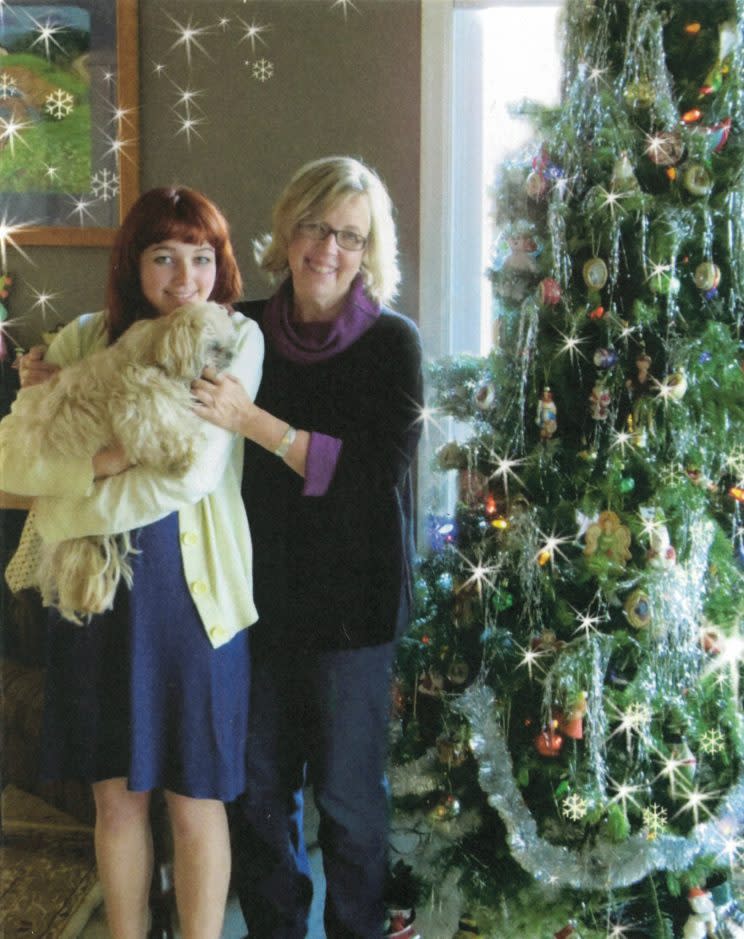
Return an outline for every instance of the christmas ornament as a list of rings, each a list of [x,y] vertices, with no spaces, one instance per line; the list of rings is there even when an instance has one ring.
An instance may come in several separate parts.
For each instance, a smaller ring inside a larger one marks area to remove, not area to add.
[[[679,291],[681,285],[679,279],[668,269],[660,268],[654,271],[648,279],[648,283],[650,288],[653,293],[662,295],[675,296]]]
[[[539,734],[535,736],[533,743],[536,750],[541,756],[548,758],[555,758],[559,756],[564,744],[564,737],[554,730],[545,728]]]
[[[694,108],[689,110],[683,114],[681,119],[683,123],[688,125],[697,122],[702,119],[702,113],[698,108]]]
[[[652,84],[646,80],[640,80],[629,83],[624,90],[624,96],[627,102],[631,107],[641,109],[648,109],[654,102],[655,96]]]
[[[554,939],[570,939],[570,937],[574,935],[575,931],[575,926],[570,923],[558,931],[554,933]]]
[[[624,612],[631,626],[637,629],[645,629],[650,625],[651,619],[650,605],[648,596],[642,589],[637,588],[627,597],[624,606]]]
[[[457,931],[453,935],[452,939],[477,939],[481,936],[476,919],[467,914],[465,914],[459,918]]]
[[[618,355],[613,349],[601,348],[596,350],[593,356],[593,361],[596,367],[606,370],[614,366],[618,360]]]
[[[540,303],[546,306],[554,306],[561,300],[561,289],[559,283],[553,278],[545,278],[538,284],[538,295]]]
[[[545,387],[537,407],[536,423],[540,430],[540,436],[543,441],[546,441],[552,437],[557,429],[557,409],[553,399],[553,395],[550,387]]]
[[[704,165],[697,163],[689,163],[683,168],[681,176],[681,181],[684,188],[691,194],[695,196],[704,196],[711,192],[713,185],[713,178],[711,173]]]
[[[720,934],[725,936],[727,932],[732,939],[739,939],[744,936],[744,913],[733,896],[730,880],[723,880],[722,882],[709,886],[709,891],[712,898]]]
[[[650,566],[657,570],[665,571],[671,569],[676,563],[676,552],[670,541],[668,530],[665,525],[659,525],[650,533],[650,547],[647,553],[647,558]]]
[[[601,319],[604,315],[605,311],[604,307],[600,305],[595,308],[589,312],[589,318],[593,320]]]
[[[634,170],[627,152],[623,151],[615,162],[611,178],[611,189],[615,192],[629,192],[637,190],[639,186]]]
[[[590,395],[590,405],[591,415],[594,420],[603,421],[607,419],[609,415],[609,408],[611,401],[611,396],[607,387],[599,381],[594,386]]]
[[[744,488],[737,486],[732,486],[728,491],[728,495],[736,501],[740,503],[744,503]]]
[[[663,132],[647,138],[646,153],[655,165],[666,166],[672,166],[678,164],[684,152],[684,144],[679,133],[675,132]]]
[[[721,272],[719,267],[713,262],[708,261],[700,263],[696,268],[694,274],[694,284],[700,289],[707,292],[716,289],[720,282]]]
[[[430,820],[434,822],[440,822],[453,820],[459,816],[461,811],[461,806],[459,801],[452,793],[442,797],[435,807],[430,811],[429,816]]]
[[[614,563],[624,565],[631,555],[629,549],[631,538],[629,529],[621,523],[620,519],[616,513],[610,510],[601,512],[596,522],[589,525],[586,532],[584,553],[588,558],[597,555],[606,558]]]
[[[415,909],[393,909],[388,911],[388,921],[386,925],[384,935],[385,939],[421,939],[416,930],[415,925]]]
[[[588,696],[587,692],[581,691],[570,704],[562,718],[559,722],[560,728],[565,735],[574,739],[583,739],[583,719],[587,711],[587,702]]]
[[[680,368],[667,376],[665,384],[668,390],[668,394],[673,400],[678,401],[682,400],[687,390],[688,384],[686,373],[684,368]]]
[[[450,735],[440,735],[436,740],[436,747],[437,755],[441,763],[449,767],[457,767],[463,764],[467,758],[468,754],[467,748],[464,742]]]
[[[483,382],[476,390],[474,396],[474,402],[477,408],[483,411],[487,411],[495,405],[497,391],[494,384],[490,382]]]
[[[536,201],[545,196],[548,188],[548,182],[543,175],[535,171],[531,171],[528,175],[525,182],[525,191],[530,198]]]
[[[683,939],[702,939],[715,935],[716,919],[713,902],[711,894],[697,887],[691,889],[688,894],[688,902],[692,911],[685,923],[683,929]]]
[[[709,150],[714,153],[720,153],[725,147],[729,137],[732,127],[732,122],[731,118],[727,118],[717,124],[706,127],[700,128],[706,135],[706,140]]]
[[[607,266],[603,259],[596,257],[592,257],[584,263],[582,270],[582,274],[585,284],[592,290],[599,290],[606,284],[608,277],[608,271]]]
[[[447,672],[447,678],[450,683],[458,687],[462,686],[466,684],[470,675],[470,670],[466,661],[460,657],[454,657]]]
[[[701,23],[694,21],[689,23],[684,26],[684,32],[689,35],[693,36],[699,34],[701,27]]]

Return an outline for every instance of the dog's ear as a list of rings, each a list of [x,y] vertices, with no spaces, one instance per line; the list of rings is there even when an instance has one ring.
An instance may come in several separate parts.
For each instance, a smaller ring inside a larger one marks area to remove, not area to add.
[[[203,311],[198,304],[176,310],[167,316],[160,318],[159,322],[162,327],[153,344],[153,360],[170,375],[179,378],[195,378],[202,372],[202,352],[204,320]]]

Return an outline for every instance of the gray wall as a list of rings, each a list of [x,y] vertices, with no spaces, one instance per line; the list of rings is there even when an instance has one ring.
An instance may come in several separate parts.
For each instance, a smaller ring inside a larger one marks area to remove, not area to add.
[[[353,154],[373,166],[385,180],[398,211],[403,283],[397,308],[418,318],[420,98],[420,0],[356,0],[345,4],[337,0],[139,0],[140,70],[140,189],[177,182],[203,190],[221,206],[230,221],[247,297],[265,296],[268,288],[252,261],[251,240],[269,226],[271,206],[290,174],[306,160],[333,153]],[[20,321],[13,333],[23,345],[35,341],[40,331],[83,312],[101,308],[108,255],[106,248],[52,246],[24,248],[27,258],[10,248],[7,266],[15,281],[7,303],[11,317]],[[178,104],[179,88],[200,92],[190,112],[200,121],[190,139],[179,128],[186,109]],[[197,37],[204,51],[192,45],[189,62],[176,25],[210,28]],[[42,324],[33,291],[57,293],[47,324]],[[270,63],[271,77],[262,82],[253,76],[254,64],[262,58]],[[256,41],[254,53],[244,25],[269,26]]]

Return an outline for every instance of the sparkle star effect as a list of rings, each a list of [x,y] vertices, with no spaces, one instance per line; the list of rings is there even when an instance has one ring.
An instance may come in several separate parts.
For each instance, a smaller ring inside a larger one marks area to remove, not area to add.
[[[692,789],[687,789],[683,797],[685,800],[673,817],[674,819],[684,812],[690,812],[693,817],[695,826],[699,824],[699,817],[701,811],[710,818],[711,813],[705,804],[717,798],[720,793],[717,791],[704,791],[694,788]]]
[[[50,60],[50,53],[52,44],[64,53],[64,48],[60,44],[55,37],[66,30],[64,26],[53,26],[50,20],[46,20],[44,24],[39,23],[34,17],[27,13],[26,15],[30,18],[39,34],[36,39],[32,42],[30,48],[32,48],[39,43],[43,44],[46,58]]]
[[[20,133],[33,125],[30,122],[18,121],[13,116],[7,121],[0,118],[0,142],[4,141],[9,145],[11,154],[15,153],[15,142],[20,142],[30,149],[30,146]]]
[[[558,354],[563,354],[567,352],[569,355],[572,367],[575,363],[575,357],[577,354],[586,360],[587,357],[580,351],[580,346],[587,341],[587,337],[580,337],[573,333],[566,335],[559,330],[557,331],[563,340],[563,344],[559,347]]]
[[[492,590],[496,589],[493,579],[499,572],[501,568],[501,563],[489,565],[483,564],[483,558],[479,557],[475,562],[466,557],[463,553],[456,549],[459,556],[462,560],[468,577],[465,581],[457,590],[457,592],[467,590],[472,584],[476,587],[479,597],[482,597],[482,592],[484,584]]]
[[[342,9],[345,21],[348,15],[348,9],[350,8],[359,13],[358,9],[352,0],[334,0],[331,6],[331,11],[339,7]]]
[[[29,287],[35,298],[35,302],[31,305],[31,310],[40,309],[42,320],[46,322],[47,315],[47,311],[58,312],[52,302],[53,300],[58,298],[59,294],[52,293],[38,290],[33,287]]]
[[[414,423],[421,425],[423,438],[429,440],[429,431],[433,428],[444,438],[446,434],[444,429],[437,419],[439,413],[438,409],[424,405],[419,406],[414,401],[414,405],[417,409],[418,413]]]
[[[518,667],[526,667],[530,681],[533,679],[533,667],[538,668],[541,672],[543,670],[538,661],[549,653],[547,649],[541,649],[525,648],[517,645],[517,649],[522,653],[522,657],[518,663]]]
[[[627,803],[630,802],[636,807],[641,808],[635,798],[635,794],[643,788],[637,784],[632,785],[625,782],[619,783],[609,777],[610,784],[614,788],[615,792],[609,803],[611,804],[616,802],[622,804],[623,812],[627,814]]]
[[[741,866],[742,856],[744,849],[744,841],[737,836],[737,824],[736,819],[725,816],[715,824],[714,839],[717,848],[716,861],[724,861],[732,868]]]
[[[685,758],[674,756],[674,754],[666,754],[657,748],[653,748],[654,752],[661,764],[662,768],[655,778],[654,781],[664,777],[668,780],[671,798],[676,801],[678,797],[677,792],[677,785],[679,784],[681,788],[686,788],[689,772],[689,763]]]
[[[191,66],[191,58],[192,46],[196,48],[206,56],[211,62],[211,57],[200,41],[200,37],[209,34],[211,31],[210,27],[205,27],[193,26],[191,16],[186,25],[179,22],[169,14],[166,14],[174,25],[178,37],[171,47],[171,50],[183,45],[186,54],[187,64]]]
[[[508,497],[508,481],[510,476],[521,486],[522,482],[513,469],[525,462],[524,458],[515,458],[493,454],[489,454],[489,459],[495,468],[490,474],[489,479],[501,478],[501,482],[504,488],[505,495]]]
[[[602,616],[591,613],[591,607],[585,612],[581,612],[575,608],[571,607],[576,616],[577,621],[579,625],[574,631],[573,635],[583,632],[586,639],[588,640],[591,633],[598,633],[597,626],[601,623],[607,621],[607,616]]]
[[[556,554],[560,555],[564,560],[568,561],[567,556],[560,550],[560,546],[572,542],[571,538],[564,536],[556,536],[554,531],[550,536],[539,530],[538,534],[540,538],[544,539],[543,543],[535,556],[535,560],[539,562],[542,566],[549,562],[552,570],[554,567]]]
[[[625,211],[620,203],[621,200],[629,195],[629,193],[625,193],[605,190],[607,189],[598,185],[597,190],[602,199],[596,211],[608,209],[614,221],[615,215],[616,208],[621,212]]]
[[[640,702],[633,702],[624,711],[613,704],[615,713],[614,717],[620,721],[610,737],[624,732],[626,736],[626,749],[630,750],[632,736],[636,734],[639,738],[647,736],[648,727],[651,721],[652,713],[648,705]]]
[[[12,220],[9,221],[5,214],[0,220],[0,266],[3,270],[7,270],[7,248],[10,246],[19,252],[29,263],[33,263],[30,258],[19,246],[14,239],[14,236],[18,235],[25,229],[34,225],[34,222],[30,222],[17,224]]]
[[[202,139],[203,139],[202,135],[198,132],[197,127],[205,122],[200,118],[195,118],[186,116],[180,119],[176,134],[185,134],[187,142],[190,146],[192,134]]]
[[[103,133],[104,138],[109,145],[108,149],[104,153],[104,157],[113,155],[116,159],[119,166],[121,159],[122,155],[131,161],[131,157],[126,151],[126,147],[134,144],[134,139],[124,139],[120,137],[112,137]]]
[[[270,25],[257,25],[254,20],[250,25],[239,18],[243,28],[245,29],[245,33],[240,38],[240,42],[246,41],[250,42],[252,54],[255,54],[257,41],[265,46],[267,45],[261,34],[271,29]]]
[[[95,205],[96,200],[87,199],[84,197],[79,197],[69,196],[72,200],[73,206],[71,210],[68,214],[68,218],[77,215],[79,223],[82,227],[86,217],[93,221],[94,217],[90,210],[91,206]]]
[[[625,456],[625,447],[628,446],[632,449],[635,449],[633,443],[634,435],[626,431],[613,429],[610,447],[612,449],[619,447],[622,455]]]
[[[728,668],[733,700],[739,701],[739,675],[741,663],[744,658],[744,639],[737,624],[735,631],[727,635],[722,634],[719,638],[720,649],[719,654],[711,658],[703,671],[703,678],[718,672],[723,678],[724,672]]]

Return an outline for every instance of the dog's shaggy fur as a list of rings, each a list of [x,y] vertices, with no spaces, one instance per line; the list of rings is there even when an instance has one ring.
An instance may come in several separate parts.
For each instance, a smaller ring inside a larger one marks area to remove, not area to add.
[[[236,329],[226,308],[210,301],[183,306],[169,315],[135,322],[116,342],[59,371],[47,382],[20,390],[12,411],[21,421],[13,443],[26,449],[56,452],[62,455],[91,456],[114,441],[120,443],[132,464],[148,467],[166,475],[183,476],[194,463],[204,423],[193,412],[190,385],[208,365],[221,372],[233,359],[236,343]],[[128,532],[116,535],[75,538],[43,546],[38,574],[39,585],[45,605],[55,606],[71,621],[111,608],[121,577],[131,585],[131,567],[127,557],[132,549]]]

